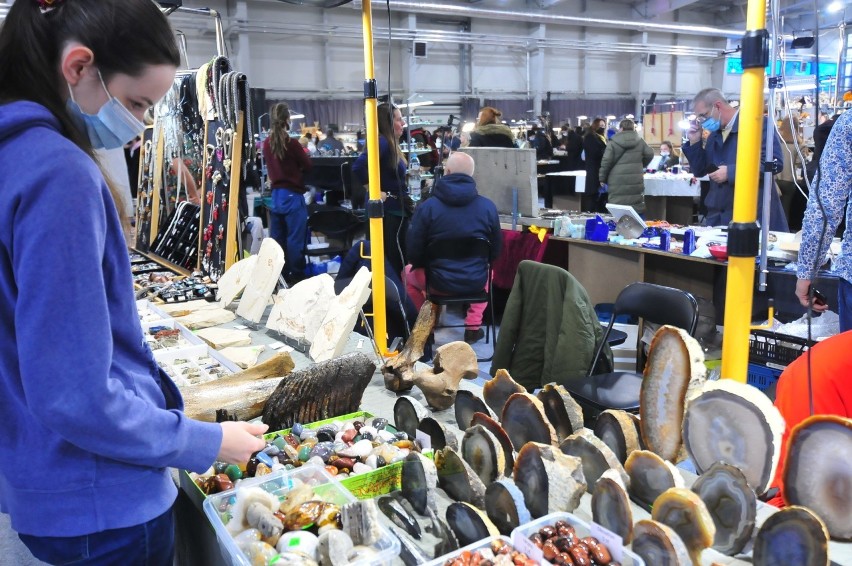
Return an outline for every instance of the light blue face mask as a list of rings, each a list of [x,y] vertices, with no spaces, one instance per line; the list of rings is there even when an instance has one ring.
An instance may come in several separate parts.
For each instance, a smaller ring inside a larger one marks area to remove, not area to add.
[[[100,108],[96,115],[86,114],[77,103],[70,86],[68,85],[70,96],[67,102],[67,108],[85,127],[88,137],[94,149],[115,149],[123,146],[141,133],[145,126],[117,99],[110,94],[106,87],[99,70],[98,72],[99,78],[104,89],[109,97],[108,101]]]
[[[721,123],[719,118],[712,117],[712,109],[711,114],[705,121],[701,123],[701,127],[711,133],[715,132],[721,127]]]

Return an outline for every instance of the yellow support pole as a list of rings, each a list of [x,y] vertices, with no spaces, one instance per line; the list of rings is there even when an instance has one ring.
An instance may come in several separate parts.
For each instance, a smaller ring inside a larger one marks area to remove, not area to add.
[[[747,377],[750,325],[757,245],[756,224],[758,184],[762,178],[762,165],[756,157],[760,155],[763,124],[765,65],[764,61],[760,66],[755,65],[744,69],[742,80],[739,114],[739,120],[733,217],[729,232],[729,255],[727,278],[721,377],[745,382]],[[747,33],[743,43],[743,60],[746,61],[746,45],[752,48],[760,45],[760,41],[747,42],[764,29],[766,18],[765,2],[760,0],[749,0],[747,12]],[[753,236],[743,240],[753,240],[754,244],[745,246],[747,250],[738,257],[730,256],[731,239],[747,235]]]
[[[379,148],[377,114],[377,91],[374,65],[371,0],[362,0],[362,14],[365,74],[365,106],[369,186],[369,202],[367,208],[371,246],[372,283],[374,338],[378,349],[382,356],[389,356],[387,345],[385,273],[382,206],[379,158]]]

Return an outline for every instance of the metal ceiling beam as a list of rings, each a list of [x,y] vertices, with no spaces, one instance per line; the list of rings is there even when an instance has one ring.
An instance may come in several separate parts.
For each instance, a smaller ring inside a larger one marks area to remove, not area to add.
[[[644,0],[644,9],[638,10],[647,18],[652,19],[664,14],[695,4],[698,0]]]
[[[475,7],[468,4],[403,0],[389,0],[390,9],[400,12],[413,12],[419,14],[435,14],[449,16],[465,17],[569,26],[585,26],[595,28],[625,29],[650,32],[708,36],[723,38],[731,37],[740,38],[744,35],[745,29],[728,29],[702,25],[649,22],[625,19],[618,20],[548,13]],[[360,9],[360,2],[356,0],[347,6]]]

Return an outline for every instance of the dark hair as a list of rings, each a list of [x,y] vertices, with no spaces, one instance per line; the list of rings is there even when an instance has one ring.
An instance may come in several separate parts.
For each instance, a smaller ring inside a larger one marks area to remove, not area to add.
[[[12,5],[0,32],[0,101],[28,100],[41,104],[50,110],[60,122],[65,135],[91,155],[92,149],[87,137],[73,123],[65,108],[63,80],[58,72],[62,50],[68,41],[78,41],[92,50],[95,62],[105,81],[117,73],[139,76],[147,65],[166,64],[180,66],[180,56],[170,24],[152,0],[68,0],[47,13],[42,13],[36,0],[19,0]]]
[[[385,138],[391,149],[390,155],[395,158],[393,164],[389,161],[385,165],[395,170],[398,166],[399,160],[404,159],[394,127],[394,115],[396,107],[388,102],[378,105],[377,112],[377,122],[379,135]]]
[[[269,138],[271,151],[277,158],[281,160],[285,159],[287,150],[287,144],[290,140],[289,130],[290,126],[290,113],[288,104],[284,102],[274,104],[270,110],[270,121],[271,121]]]
[[[77,41],[92,50],[95,62],[105,81],[117,73],[140,76],[148,65],[167,64],[179,67],[180,55],[170,24],[152,0],[67,0],[46,13],[42,13],[36,0],[17,0],[11,7],[0,30],[0,101],[6,103],[18,100],[28,100],[46,107],[59,121],[63,134],[92,157],[93,150],[85,132],[76,127],[66,109],[64,94],[64,82],[59,71],[61,52],[68,41]],[[117,202],[117,191],[108,180],[113,198]]]

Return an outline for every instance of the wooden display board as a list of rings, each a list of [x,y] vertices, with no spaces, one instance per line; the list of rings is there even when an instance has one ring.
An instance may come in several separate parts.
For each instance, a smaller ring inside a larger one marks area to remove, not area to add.
[[[501,214],[513,214],[513,189],[518,189],[518,211],[522,216],[537,217],[539,213],[537,181],[537,172],[536,153],[534,149],[492,148],[488,147],[469,147],[458,150],[471,155],[475,162],[474,176],[479,194],[492,200]]]
[[[681,145],[682,132],[678,123],[684,119],[684,114],[681,110],[672,112],[665,110],[658,112],[645,114],[643,118],[643,124],[642,135],[644,139],[649,145],[658,146],[664,141],[669,141],[673,143],[676,148]]]

